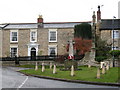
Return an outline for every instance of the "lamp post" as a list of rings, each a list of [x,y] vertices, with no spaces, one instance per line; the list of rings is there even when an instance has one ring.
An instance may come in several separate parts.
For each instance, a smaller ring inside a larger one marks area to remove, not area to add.
[[[113,61],[113,68],[114,66],[114,19],[117,17],[113,16],[112,24],[113,34],[113,46],[112,44],[113,49],[112,47],[113,53],[113,57],[112,55]]]

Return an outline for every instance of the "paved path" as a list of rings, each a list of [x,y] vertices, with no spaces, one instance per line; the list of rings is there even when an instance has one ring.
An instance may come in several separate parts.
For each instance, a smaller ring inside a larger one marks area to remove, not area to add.
[[[73,83],[60,81],[45,79],[35,77],[27,76],[24,75],[18,72],[15,71],[20,70],[24,68],[9,67],[2,67],[2,88],[116,88],[118,87],[104,86],[93,85],[85,84]]]

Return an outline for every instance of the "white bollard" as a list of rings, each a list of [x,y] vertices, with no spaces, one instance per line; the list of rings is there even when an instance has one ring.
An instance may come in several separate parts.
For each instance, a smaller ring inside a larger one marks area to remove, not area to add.
[[[75,75],[74,70],[74,66],[72,64],[71,71],[71,76],[74,76]]]
[[[36,61],[35,70],[36,72],[38,69],[38,65]]]
[[[103,68],[103,64],[106,62],[100,62],[100,66],[101,70]]]
[[[52,69],[52,62],[50,62],[50,69]]]
[[[105,66],[103,64],[102,70],[102,74],[105,74]]]
[[[113,66],[113,61],[110,61],[110,68],[114,67]]]
[[[88,68],[91,68],[91,66],[92,65],[88,64]]]
[[[97,71],[97,77],[99,80],[100,76],[100,68],[98,68]]]
[[[54,63],[53,74],[56,74],[56,65]]]
[[[42,64],[42,71],[43,73],[45,71],[45,67],[43,62]]]
[[[107,70],[109,70],[109,64],[107,64],[106,69]]]

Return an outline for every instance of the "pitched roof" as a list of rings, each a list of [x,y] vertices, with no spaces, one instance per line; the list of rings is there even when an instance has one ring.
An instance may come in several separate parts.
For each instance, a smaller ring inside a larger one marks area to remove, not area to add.
[[[114,30],[112,29],[116,30],[120,30],[120,19],[113,19],[115,20],[111,19],[102,19],[101,22],[100,26],[100,30]]]
[[[87,21],[89,22],[54,22],[42,23],[44,24],[44,28],[74,28],[75,25],[83,23],[87,23],[91,24],[91,21]],[[6,27],[3,28],[6,29],[33,29],[38,28],[38,24],[36,23],[9,23],[9,25],[8,23]]]

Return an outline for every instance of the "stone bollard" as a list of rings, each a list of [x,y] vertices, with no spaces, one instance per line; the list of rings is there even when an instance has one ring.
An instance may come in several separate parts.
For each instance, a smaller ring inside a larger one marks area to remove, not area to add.
[[[50,69],[52,69],[52,62],[50,62]]]
[[[113,66],[113,61],[110,61],[110,68],[114,67]]]
[[[107,64],[106,69],[107,70],[109,70],[109,64]]]
[[[100,68],[98,68],[97,71],[97,77],[99,80],[100,76]]]
[[[35,70],[36,72],[38,69],[38,63],[36,61]]]
[[[103,64],[102,70],[102,74],[105,74],[105,66]]]
[[[88,68],[91,68],[91,66],[92,65],[88,64]]]
[[[103,66],[104,64],[105,66],[105,62],[100,62],[100,67],[102,70]]]
[[[74,66],[72,64],[71,71],[71,76],[74,76],[75,75],[74,70]]]
[[[56,74],[56,65],[54,63],[53,74]]]
[[[43,62],[42,64],[42,71],[43,73],[45,71],[45,67]]]

